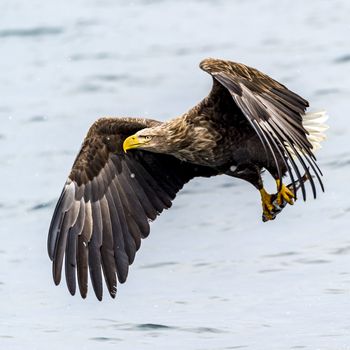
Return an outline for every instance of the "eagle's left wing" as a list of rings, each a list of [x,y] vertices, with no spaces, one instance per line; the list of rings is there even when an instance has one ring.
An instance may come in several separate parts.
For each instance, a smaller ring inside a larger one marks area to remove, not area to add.
[[[313,147],[307,137],[308,133],[303,124],[303,117],[308,106],[308,102],[275,80],[255,69],[238,63],[214,59],[205,59],[200,64],[200,68],[213,76],[215,86],[228,90],[236,104],[241,110],[260,139],[265,150],[270,151],[274,157],[280,180],[283,175],[275,155],[276,150],[284,161],[290,175],[295,194],[295,183],[300,182],[304,200],[307,195],[302,180],[302,173],[295,161],[296,156],[310,181],[314,197],[316,197],[316,187],[309,169],[315,174],[323,191],[323,185],[321,179],[322,174],[316,163],[316,159],[313,153]],[[294,180],[292,167],[296,176]]]

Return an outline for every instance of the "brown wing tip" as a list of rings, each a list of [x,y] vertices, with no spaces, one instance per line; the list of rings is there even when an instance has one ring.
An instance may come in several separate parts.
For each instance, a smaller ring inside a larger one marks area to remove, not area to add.
[[[238,68],[241,72],[243,68],[243,70],[250,69],[254,70],[254,69],[243,64],[227,60],[212,58],[205,58],[200,62],[199,67],[206,72],[212,75],[214,75],[221,72],[234,72]]]
[[[200,62],[199,67],[203,70],[207,72],[211,72],[216,65],[221,62],[223,61],[219,59],[211,58],[209,57],[204,59]]]
[[[71,295],[74,296],[76,292],[76,290],[75,286],[72,286],[68,285],[67,288],[68,286],[68,290]]]

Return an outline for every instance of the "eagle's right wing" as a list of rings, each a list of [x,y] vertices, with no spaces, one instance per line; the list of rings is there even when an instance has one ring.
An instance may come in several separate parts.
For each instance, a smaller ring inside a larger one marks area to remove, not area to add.
[[[56,284],[60,283],[62,266],[65,257],[65,272],[68,289],[73,296],[76,290],[76,274],[82,298],[86,298],[88,283],[88,269],[96,298],[102,300],[102,270],[111,297],[115,297],[117,289],[117,277],[121,284],[126,281],[129,265],[133,262],[136,252],[140,246],[141,238],[147,237],[150,229],[149,222],[165,209],[170,207],[178,191],[194,176],[214,176],[214,170],[185,163],[171,156],[135,150],[124,153],[122,147],[125,138],[146,127],[159,123],[142,119],[122,118],[124,119],[110,118],[97,121],[91,128],[74,163],[73,167],[56,206],[50,226],[48,238],[48,254],[53,263],[53,277]]]

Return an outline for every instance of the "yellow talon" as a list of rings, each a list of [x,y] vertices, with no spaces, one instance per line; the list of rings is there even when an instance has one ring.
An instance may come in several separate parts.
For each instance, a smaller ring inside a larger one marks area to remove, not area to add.
[[[262,206],[263,212],[263,218],[267,220],[272,220],[275,218],[274,211],[275,208],[272,203],[272,197],[269,193],[265,192],[267,191],[263,188],[259,190],[259,191],[261,195]]]
[[[285,185],[283,183],[281,184],[280,180],[276,180],[277,189],[278,187],[279,189],[281,185],[281,189],[278,191],[277,198],[277,203],[280,207],[284,202],[290,203],[288,204],[292,205],[294,204],[293,198],[294,200],[295,196],[293,192]]]

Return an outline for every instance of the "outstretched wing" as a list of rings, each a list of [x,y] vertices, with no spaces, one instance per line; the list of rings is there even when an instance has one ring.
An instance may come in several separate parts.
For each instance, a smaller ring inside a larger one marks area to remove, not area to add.
[[[271,152],[275,161],[280,180],[282,176],[281,166],[277,160],[277,151],[287,168],[296,194],[295,182],[300,181],[304,200],[307,196],[302,179],[302,173],[299,169],[294,158],[295,155],[310,181],[314,197],[316,197],[316,189],[314,181],[309,169],[315,174],[323,191],[323,185],[321,179],[322,174],[316,163],[316,159],[312,151],[312,146],[307,137],[307,132],[303,126],[302,122],[308,102],[298,95],[288,89],[283,85],[257,70],[239,63],[214,59],[205,59],[200,64],[200,68],[212,75],[214,79],[214,87],[211,94],[220,94],[220,89],[228,90],[236,104],[241,110],[260,139],[266,152]]]
[[[65,258],[65,272],[68,289],[73,296],[76,290],[76,275],[82,298],[86,298],[88,285],[88,270],[97,299],[102,300],[102,271],[111,297],[115,297],[117,288],[117,278],[121,284],[126,281],[129,265],[134,261],[136,251],[140,248],[141,238],[147,237],[150,229],[149,222],[165,209],[170,207],[177,192],[193,177],[215,175],[211,168],[198,167],[181,161],[171,156],[135,150],[125,154],[122,149],[124,139],[143,128],[155,125],[160,122],[129,118],[117,119],[99,119],[91,128],[78,155],[55,208],[48,235],[48,254],[53,263],[53,277],[56,284],[60,284],[63,262]]]

